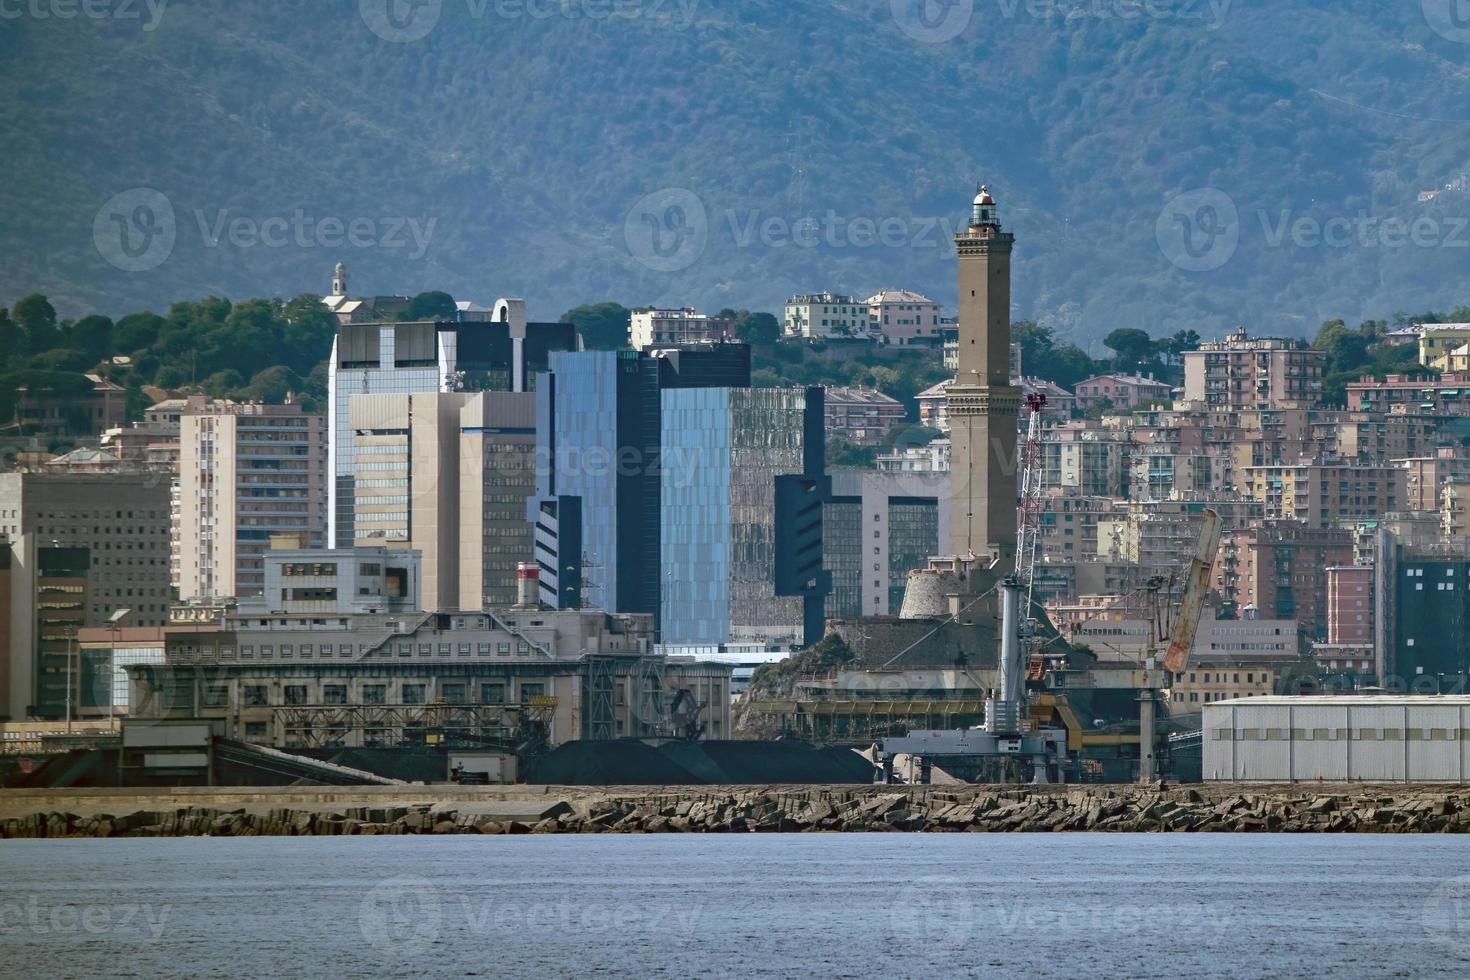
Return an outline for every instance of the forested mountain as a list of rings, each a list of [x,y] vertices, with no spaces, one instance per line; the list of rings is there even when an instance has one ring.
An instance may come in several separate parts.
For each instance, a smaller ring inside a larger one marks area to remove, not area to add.
[[[1418,199],[1470,169],[1470,33],[1448,15],[1454,0],[1167,0],[921,0],[831,0],[319,0],[306,4],[196,0],[116,0],[63,19],[64,5],[30,5],[0,25],[0,120],[6,175],[0,182],[0,298],[45,293],[64,317],[169,309],[178,299],[324,293],[336,261],[349,263],[352,292],[414,294],[434,288],[483,302],[521,294],[538,318],[605,297],[773,311],[794,291],[916,288],[952,307],[955,297],[947,230],[962,220],[976,178],[990,181],[1017,239],[1015,311],[1102,355],[1101,338],[1120,327],[1211,335],[1242,321],[1259,332],[1309,334],[1326,318],[1376,319],[1460,302],[1470,253],[1470,192]]]

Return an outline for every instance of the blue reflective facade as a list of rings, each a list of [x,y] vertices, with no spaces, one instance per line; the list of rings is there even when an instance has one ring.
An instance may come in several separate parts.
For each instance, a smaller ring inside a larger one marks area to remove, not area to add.
[[[581,498],[583,582],[583,607],[616,610],[618,551],[616,482],[608,467],[616,456],[617,378],[615,352],[590,352],[571,355],[552,353],[551,367],[556,379],[551,401],[555,427],[554,446],[544,453],[539,464],[553,467],[555,494]],[[537,438],[543,448],[551,446],[549,437]]]
[[[663,442],[661,542],[664,607],[661,636],[664,643],[721,643],[729,641],[731,618],[731,388],[670,390],[662,392],[662,430]]]
[[[799,389],[714,389],[665,390],[662,394],[661,566],[664,594],[661,640],[666,643],[713,644],[739,639],[799,639],[803,628],[803,599],[776,593],[776,477],[803,474],[807,393]]]

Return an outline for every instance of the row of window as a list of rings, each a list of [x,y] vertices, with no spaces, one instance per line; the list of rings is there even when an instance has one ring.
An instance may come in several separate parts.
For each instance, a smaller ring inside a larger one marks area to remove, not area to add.
[[[503,682],[472,685],[461,682],[438,683],[436,700],[451,704],[468,704],[470,692],[478,694],[478,703],[485,705],[505,704],[508,684]],[[427,704],[429,684],[405,682],[397,686],[397,704],[408,705]],[[273,707],[271,685],[242,685],[241,692],[243,704],[247,707]],[[362,684],[359,689],[362,706],[384,706],[389,704],[390,684]],[[324,683],[321,688],[322,706],[348,706],[348,685],[344,683]],[[281,704],[285,706],[304,706],[309,704],[309,687],[303,684],[284,684],[281,688]],[[203,706],[208,707],[227,707],[229,702],[229,685],[206,685],[203,694]],[[545,682],[523,682],[518,684],[520,701],[524,704],[546,695]]]

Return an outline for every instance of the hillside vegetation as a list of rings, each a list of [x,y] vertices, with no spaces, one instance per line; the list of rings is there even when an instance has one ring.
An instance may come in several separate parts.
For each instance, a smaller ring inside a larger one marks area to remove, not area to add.
[[[0,132],[5,133],[6,179],[0,183],[0,296],[43,292],[66,317],[166,308],[192,297],[321,294],[338,259],[349,263],[354,293],[415,293],[434,288],[486,303],[501,295],[524,295],[537,318],[609,295],[655,302],[774,311],[795,291],[912,287],[954,307],[954,268],[947,239],[980,176],[995,185],[1004,218],[1017,234],[1015,309],[1098,357],[1103,336],[1122,326],[1165,337],[1190,328],[1209,338],[1242,321],[1260,332],[1305,335],[1330,316],[1356,322],[1455,303],[1470,251],[1470,194],[1416,200],[1470,168],[1467,53],[1453,27],[1432,28],[1421,4],[1357,0],[974,3],[972,21],[952,39],[928,44],[883,0],[640,0],[594,18],[591,4],[545,5],[555,16],[529,16],[529,5],[444,0],[439,21],[420,39],[398,44],[370,14],[383,0],[322,0],[309,4],[171,0],[153,24],[148,4],[127,5],[138,17],[9,18],[0,32]],[[1383,223],[1421,220],[1420,234],[1404,237]]]

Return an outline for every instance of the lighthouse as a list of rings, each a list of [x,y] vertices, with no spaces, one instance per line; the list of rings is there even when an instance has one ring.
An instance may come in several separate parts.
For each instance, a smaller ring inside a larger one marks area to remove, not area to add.
[[[1010,319],[1011,261],[1015,237],[1001,226],[996,203],[988,187],[982,185],[972,203],[969,226],[955,236],[958,271],[958,367],[955,382],[949,389],[947,401],[951,426],[951,554],[959,558],[975,557],[1009,571],[1016,558],[1017,437],[1021,392],[1010,379]]]

